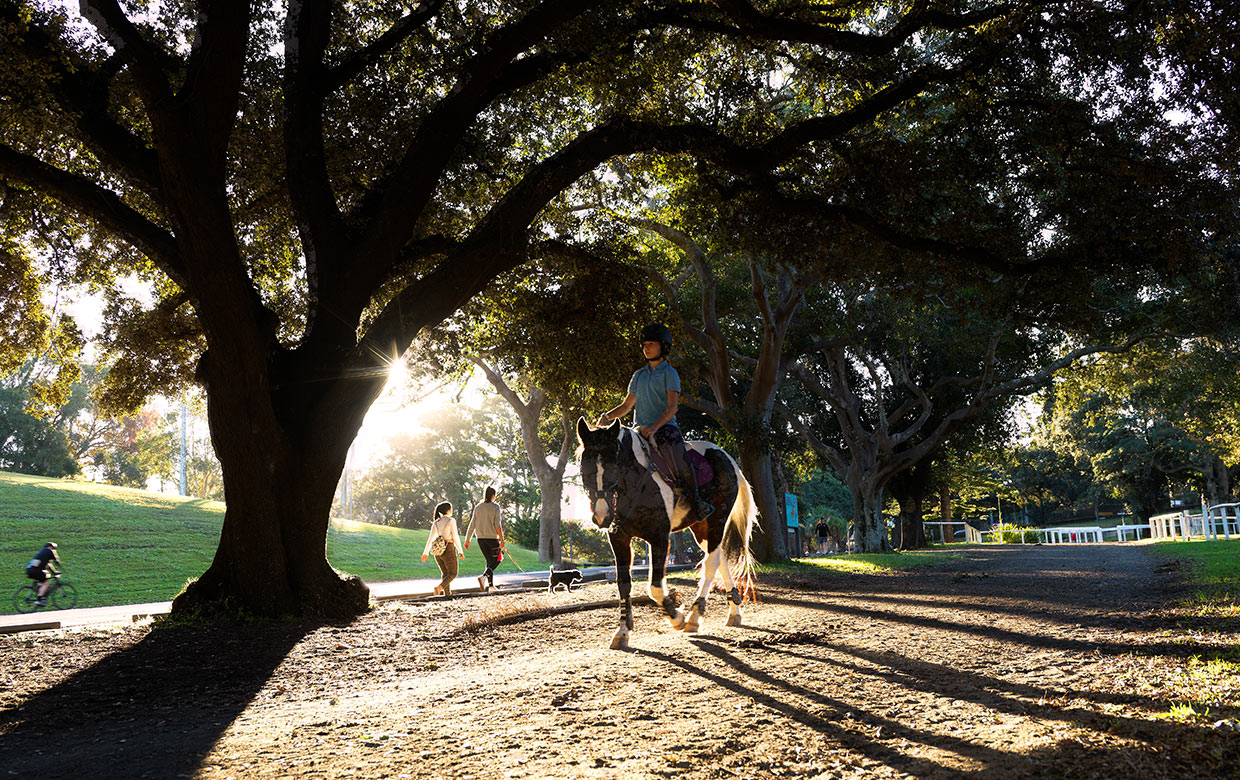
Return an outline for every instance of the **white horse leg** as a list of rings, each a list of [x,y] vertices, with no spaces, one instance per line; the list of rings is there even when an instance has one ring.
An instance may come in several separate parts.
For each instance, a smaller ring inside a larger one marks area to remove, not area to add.
[[[663,544],[658,546],[648,543],[650,566],[650,578],[648,588],[649,595],[655,604],[661,607],[671,626],[675,630],[681,630],[684,626],[684,617],[667,593],[666,588],[666,568],[665,564],[667,545]]]
[[[684,627],[685,632],[695,633],[699,630],[701,621],[705,611],[706,597],[711,587],[719,561],[723,555],[722,545],[706,556],[703,562],[703,570],[695,602],[689,612]]]
[[[657,586],[652,579],[649,588],[649,594],[654,603],[661,606],[673,630],[682,630],[686,624],[684,616],[667,595],[665,588],[665,581],[661,581]]]
[[[625,650],[629,649],[629,630],[626,625],[621,624],[613,635],[610,644],[610,649],[615,650]]]
[[[741,601],[739,592],[734,583],[727,556],[721,554],[720,564],[725,586],[728,592],[729,608],[729,615],[726,625],[732,627],[738,627],[742,625],[742,615],[740,605]]]

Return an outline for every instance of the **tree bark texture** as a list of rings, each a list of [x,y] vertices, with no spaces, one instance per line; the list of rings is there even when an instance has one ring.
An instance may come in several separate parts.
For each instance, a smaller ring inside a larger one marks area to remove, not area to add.
[[[902,550],[922,549],[928,546],[923,521],[923,504],[929,488],[931,472],[929,459],[923,461],[893,477],[889,483],[889,490],[901,508],[896,523],[898,533],[893,532],[893,547]]]
[[[891,551],[884,512],[885,496],[883,488],[868,482],[861,486],[860,490],[854,490],[853,535],[854,551],[869,553]]]
[[[1213,453],[1208,453],[1206,457],[1206,463],[1203,469],[1204,474],[1207,502],[1212,505],[1230,502],[1231,489],[1229,471],[1222,458]]]
[[[753,530],[750,549],[756,560],[765,562],[788,559],[787,535],[780,509],[781,504],[775,488],[770,452],[761,447],[743,447],[737,459],[742,471],[751,481],[751,487],[761,520]]]
[[[199,370],[208,389],[208,413],[212,440],[222,467],[227,507],[217,552],[208,570],[174,600],[173,611],[181,612],[221,606],[240,607],[261,615],[297,614],[347,618],[367,609],[369,589],[356,577],[342,575],[331,567],[324,554],[333,493],[352,441],[369,404],[364,398],[342,405],[327,403],[316,414],[301,416],[286,408],[281,416],[262,378],[234,378],[227,364],[211,360],[209,352]],[[280,417],[298,420],[295,426],[286,425]]]

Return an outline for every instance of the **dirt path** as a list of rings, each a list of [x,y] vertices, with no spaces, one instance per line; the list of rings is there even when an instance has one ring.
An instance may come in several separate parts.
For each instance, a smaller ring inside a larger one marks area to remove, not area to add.
[[[723,600],[716,595],[700,636],[672,632],[651,605],[637,610],[632,653],[605,649],[617,615],[612,607],[495,625],[522,610],[614,598],[614,585],[549,598],[541,594],[387,606],[351,624],[143,629],[0,638],[0,777],[33,773],[46,777],[686,777],[946,777],[986,772],[992,776],[1229,777],[1240,764],[1240,733],[1163,718],[1171,704],[1159,690],[1196,656],[1234,655],[1235,634],[1201,633],[1161,607],[1165,585],[1142,550],[1129,545],[967,548],[965,558],[934,569],[887,576],[841,575],[766,579],[761,604],[747,606],[746,628],[725,628]],[[1210,717],[1236,718],[1235,696]]]

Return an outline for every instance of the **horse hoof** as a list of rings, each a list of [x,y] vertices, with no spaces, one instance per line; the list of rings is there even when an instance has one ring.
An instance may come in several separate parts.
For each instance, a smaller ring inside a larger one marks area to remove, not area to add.
[[[742,626],[742,616],[739,614],[729,615],[727,620],[726,625],[730,627],[738,627]]]
[[[673,630],[681,631],[684,627],[686,622],[684,618],[681,614],[677,613],[676,615],[668,617],[669,623]]]
[[[700,624],[695,621],[687,621],[685,624],[683,629],[685,633],[697,633],[700,628]]]
[[[613,636],[610,645],[610,649],[615,650],[625,650],[629,649],[628,636],[627,632],[618,631]]]

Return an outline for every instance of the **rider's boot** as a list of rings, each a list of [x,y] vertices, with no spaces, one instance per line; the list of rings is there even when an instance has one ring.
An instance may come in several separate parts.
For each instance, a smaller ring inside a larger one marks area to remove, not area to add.
[[[695,470],[689,463],[682,446],[678,452],[673,446],[673,463],[677,471],[683,494],[687,501],[694,522],[705,520],[714,511],[714,507],[700,497]]]

